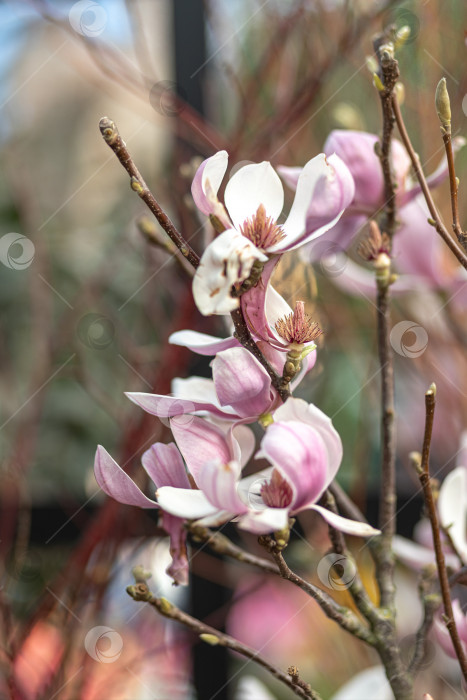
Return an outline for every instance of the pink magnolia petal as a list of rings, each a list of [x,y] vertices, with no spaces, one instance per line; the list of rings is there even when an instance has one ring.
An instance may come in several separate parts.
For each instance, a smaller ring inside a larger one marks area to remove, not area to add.
[[[284,202],[284,194],[282,184],[277,174],[268,161],[257,164],[250,164],[241,168],[230,178],[225,191],[225,205],[236,229],[240,229],[247,219],[255,215],[260,205],[264,206],[268,217],[276,221],[281,213]]]
[[[105,449],[99,445],[96,452],[94,467],[95,478],[99,486],[107,495],[124,504],[136,506],[143,508],[157,508],[158,504],[154,501],[146,497],[130,477],[126,474]]]
[[[157,490],[156,495],[160,508],[169,513],[180,518],[190,520],[196,520],[205,516],[214,514],[217,510],[207,499],[205,495],[202,491],[194,489],[181,489],[168,486],[164,486]]]
[[[259,535],[281,530],[287,528],[289,516],[287,508],[266,508],[258,511],[251,510],[245,515],[241,517],[238,523],[239,528]]]
[[[239,347],[223,351],[217,354],[212,364],[213,370],[213,377],[217,395],[221,406],[231,406],[238,415],[242,417],[258,416],[267,411],[271,408],[274,398],[271,386],[271,380],[267,372],[251,353],[243,347]]]
[[[206,215],[213,213],[213,206],[212,195],[216,196],[228,166],[228,155],[225,150],[218,152],[209,158],[203,161],[199,167],[192,182],[192,195],[196,205],[199,210]],[[209,192],[212,197],[207,197]]]
[[[368,524],[348,519],[334,513],[325,508],[315,504],[308,507],[317,512],[333,527],[338,530],[347,534],[362,537],[366,537],[375,536],[381,534],[380,530],[374,528]]]
[[[327,467],[326,484],[330,484],[336,475],[341,463],[343,454],[342,442],[338,433],[334,427],[330,418],[314,405],[310,404],[303,400],[291,397],[281,406],[275,411],[274,418],[276,422],[297,421],[302,422],[310,426],[318,432],[324,444],[327,455]]]
[[[160,443],[156,443],[149,448],[142,456],[142,465],[154,483],[157,488],[164,486],[171,486],[183,488],[190,488],[190,484],[186,473],[185,466],[179,451],[174,443],[166,444]]]
[[[226,349],[238,346],[239,342],[234,337],[220,338],[199,332],[188,330],[184,330],[173,333],[169,338],[169,343],[185,347],[200,355],[204,355],[209,356]]]
[[[234,447],[233,451],[234,457],[240,464],[242,468],[248,463],[255,449],[256,441],[253,431],[245,425],[236,425],[233,429],[233,437],[237,444],[238,450]]]
[[[204,315],[227,314],[239,307],[239,299],[231,296],[232,285],[243,282],[249,277],[253,263],[257,260],[264,261],[268,258],[255,247],[253,243],[239,232],[234,229],[228,229],[221,234],[208,245],[203,254],[193,280],[193,295],[197,308]]]
[[[320,264],[323,271],[328,272],[330,265],[330,260],[333,261],[331,268],[331,276],[333,270],[340,271],[334,260],[337,256],[348,248],[367,223],[368,216],[360,214],[351,215],[350,210],[346,210],[336,224],[326,232],[315,240],[312,240],[299,250],[302,258],[313,263]]]
[[[301,422],[293,421],[286,422],[274,422],[267,430],[262,440],[260,452],[258,456],[265,457],[276,467],[291,486],[294,492],[292,509],[299,509],[317,500],[328,485],[327,475],[328,469],[327,465],[328,457],[326,447],[322,438],[316,429]]]
[[[183,519],[162,511],[162,516],[160,522],[162,528],[166,531],[170,538],[170,553],[172,557],[172,562],[167,569],[167,574],[173,578],[175,584],[180,585],[188,585],[189,573],[189,569],[186,544],[186,532]]]
[[[216,411],[216,407],[210,403],[205,401],[192,401],[189,399],[139,392],[130,392],[125,395],[137,405],[150,414],[163,418],[179,416],[201,410],[212,411]],[[222,412],[218,411],[216,412],[222,415]]]
[[[235,462],[226,463],[218,460],[206,463],[199,472],[197,482],[199,487],[203,492],[211,504],[220,510],[226,510],[237,515],[247,512],[248,508],[239,497],[237,491],[237,486],[240,469],[240,465]]]
[[[280,259],[279,255],[268,261],[265,265],[259,282],[256,286],[241,296],[241,305],[243,313],[251,331],[255,337],[269,342],[273,336],[272,335],[266,313],[266,297],[269,286],[270,279],[276,266]]]
[[[198,485],[200,473],[207,462],[218,461],[229,463],[233,457],[228,439],[222,430],[218,427],[197,416],[192,416],[189,422],[175,417],[170,420],[170,425],[174,438],[190,472]]]

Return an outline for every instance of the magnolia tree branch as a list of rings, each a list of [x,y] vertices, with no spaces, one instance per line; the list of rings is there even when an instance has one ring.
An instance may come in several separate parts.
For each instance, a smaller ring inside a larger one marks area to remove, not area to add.
[[[162,209],[147,186],[142,176],[134,163],[125,143],[122,139],[114,122],[107,117],[103,117],[98,124],[103,137],[131,178],[131,187],[146,204],[162,227],[183,256],[187,259],[194,268],[197,268],[199,264],[199,257],[186,241],[167,215]]]
[[[432,197],[417,155],[410,140],[396,96],[394,94],[392,103],[394,114],[400,135],[411,161],[416,176],[418,180],[432,218],[430,222],[463,267],[467,270],[467,255],[461,250],[452,237],[443,222]]]
[[[148,603],[163,616],[179,622],[196,633],[202,641],[214,646],[224,646],[242,655],[263,667],[272,675],[283,683],[299,697],[320,700],[320,696],[301,680],[295,667],[290,667],[289,673],[283,672],[268,661],[252,648],[189,615],[181,610],[164,598],[156,598],[149,589],[145,581],[140,580],[126,589],[129,595],[136,601],[142,601]]]
[[[426,506],[431,525],[439,580],[445,614],[444,618],[446,626],[450,635],[455,652],[459,662],[464,679],[467,683],[467,658],[461,641],[458,632],[453,612],[450,590],[450,586],[442,544],[440,528],[432,488],[429,470],[429,459],[434,417],[436,398],[436,387],[433,383],[425,395],[425,408],[426,414],[424,439],[421,460],[417,467],[418,476],[422,487]]]
[[[419,670],[424,660],[426,652],[426,647],[427,637],[433,623],[435,613],[441,604],[441,599],[438,593],[433,593],[427,590],[429,583],[424,577],[420,583],[419,588],[420,598],[423,604],[424,616],[419,628],[416,633],[414,650],[412,658],[408,666],[409,671],[413,676]]]
[[[328,617],[336,622],[344,629],[363,641],[371,645],[376,645],[376,639],[370,630],[362,624],[356,615],[348,608],[344,606],[340,606],[327,594],[316,586],[305,580],[289,568],[276,541],[270,536],[261,536],[259,539],[260,544],[266,548],[276,563],[282,578],[291,582],[305,592],[317,602]]]
[[[381,607],[389,609],[394,619],[396,610],[394,604],[395,588],[393,579],[394,569],[394,557],[392,551],[392,539],[395,532],[396,492],[395,458],[394,399],[394,386],[392,353],[390,343],[390,259],[385,270],[381,270],[386,274],[377,274],[377,322],[378,352],[381,371],[381,393],[382,415],[381,421],[382,451],[380,509],[379,518],[382,535],[377,543],[376,572],[381,595]],[[392,105],[394,90],[399,74],[398,64],[394,56],[394,48],[386,33],[375,39],[374,45],[380,64],[381,85],[379,89],[383,116],[383,134],[379,153],[384,179],[386,204],[383,232],[387,234],[391,244],[396,226],[396,208],[395,203],[396,189],[390,161],[391,147],[394,124]]]

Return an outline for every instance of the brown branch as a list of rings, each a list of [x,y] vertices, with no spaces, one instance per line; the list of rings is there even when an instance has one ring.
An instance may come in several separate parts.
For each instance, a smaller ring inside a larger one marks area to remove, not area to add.
[[[417,155],[413,147],[408,134],[396,96],[394,94],[392,103],[394,114],[400,135],[411,161],[416,176],[418,180],[432,218],[434,227],[439,235],[440,235],[462,266],[467,270],[467,255],[461,250],[452,237],[443,222],[434,202]]]
[[[463,230],[460,223],[458,207],[458,184],[455,172],[454,157],[452,145],[452,139],[451,130],[445,132],[442,136],[447,158],[449,177],[452,217],[453,222],[452,227],[455,234],[464,251],[467,250],[467,235]]]
[[[425,428],[421,461],[417,469],[419,478],[423,491],[426,506],[431,525],[439,580],[445,615],[445,623],[451,638],[454,649],[459,662],[464,679],[467,683],[467,659],[458,632],[453,612],[449,582],[441,539],[440,529],[435,502],[432,490],[429,469],[429,460],[436,400],[436,387],[433,383],[425,395],[425,409],[426,413]]]
[[[330,596],[320,589],[302,578],[289,568],[275,540],[269,536],[260,536],[258,541],[271,554],[279,569],[282,578],[291,582],[305,592],[317,602],[328,617],[337,623],[339,626],[363,641],[371,645],[375,645],[375,638],[373,634],[369,629],[362,625],[359,619],[346,607],[338,605]]]
[[[165,212],[164,212],[147,186],[142,176],[133,161],[125,144],[120,135],[114,122],[107,117],[103,117],[98,124],[103,137],[131,178],[131,184],[132,188],[146,204],[162,227],[181,253],[195,269],[199,264],[199,257],[176,228]]]
[[[426,653],[426,648],[427,636],[432,626],[435,614],[441,603],[441,597],[436,593],[430,593],[426,590],[428,583],[427,579],[422,579],[419,588],[420,596],[423,603],[424,613],[424,617],[416,633],[414,650],[412,658],[408,666],[408,671],[413,675],[418,671],[424,660]]]
[[[266,669],[269,673],[286,685],[299,697],[320,700],[319,695],[304,684],[295,682],[293,676],[280,670],[259,654],[259,652],[248,646],[191,616],[181,610],[164,598],[155,598],[145,582],[139,581],[134,585],[126,587],[128,594],[136,601],[143,601],[149,604],[163,616],[181,623],[199,635],[203,641],[214,646],[224,646],[242,655]]]

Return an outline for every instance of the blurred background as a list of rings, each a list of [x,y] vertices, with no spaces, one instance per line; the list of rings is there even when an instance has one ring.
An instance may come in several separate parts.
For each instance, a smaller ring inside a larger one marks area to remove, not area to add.
[[[374,653],[333,626],[302,592],[217,559],[204,549],[191,549],[193,575],[189,590],[174,589],[164,571],[170,554],[155,514],[109,502],[97,488],[92,469],[96,443],[103,444],[129,473],[142,480],[139,458],[152,442],[170,440],[167,425],[143,413],[125,398],[123,391],[169,392],[172,377],[210,374],[209,364],[181,348],[167,346],[167,336],[183,327],[222,336],[228,331],[217,318],[202,318],[193,305],[189,276],[178,260],[154,240],[157,233],[141,200],[130,189],[127,175],[101,137],[97,124],[104,114],[114,120],[152,192],[196,250],[202,251],[208,233],[191,200],[190,185],[198,162],[221,149],[228,149],[231,165],[267,159],[275,165],[303,165],[320,151],[333,128],[380,132],[380,104],[368,67],[373,35],[390,23],[411,28],[410,38],[399,53],[405,119],[425,171],[434,171],[444,153],[433,101],[436,84],[444,74],[449,82],[454,133],[467,136],[466,7],[464,0],[417,2],[386,0],[83,0],[76,2],[0,1],[0,308],[0,446],[2,477],[0,494],[1,612],[0,697],[24,699],[265,698],[248,676],[260,677],[276,699],[289,695],[249,663],[201,643],[185,631],[150,614],[125,594],[135,562],[153,570],[153,590],[257,648],[283,668],[296,663],[305,679],[327,699],[357,672],[378,662]],[[375,523],[379,457],[379,390],[374,306],[366,296],[349,293],[340,282],[347,262],[325,248],[313,267],[294,256],[281,264],[274,283],[290,303],[302,298],[323,328],[317,365],[297,391],[331,416],[344,441],[344,462],[338,480]],[[465,312],[461,287],[457,296],[424,280],[417,291],[395,296],[394,323],[410,322],[395,352],[398,435],[399,531],[409,536],[422,511],[416,480],[409,469],[408,452],[421,449],[424,422],[423,393],[433,380],[438,384],[438,408],[432,452],[432,473],[441,478],[454,464],[466,418]],[[310,513],[301,518],[288,553],[291,564],[310,578],[328,545],[327,531]],[[436,699],[456,697],[458,681],[454,667],[434,654],[423,672]],[[401,569],[401,635],[408,643],[421,614],[414,599],[415,577]],[[467,214],[462,189],[467,157],[461,150],[457,160],[462,222]],[[434,194],[446,221],[451,220],[447,183]],[[447,248],[437,260],[448,278],[459,273]],[[370,589],[374,587],[366,553],[357,542],[355,550]],[[231,531],[230,535],[247,548],[258,549],[253,537]]]

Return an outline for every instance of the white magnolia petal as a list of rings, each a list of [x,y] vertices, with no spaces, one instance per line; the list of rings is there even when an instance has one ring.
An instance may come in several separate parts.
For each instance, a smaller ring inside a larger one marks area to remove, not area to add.
[[[198,209],[206,215],[212,213],[215,199],[217,199],[217,193],[227,169],[228,161],[228,153],[224,150],[218,152],[209,158],[203,161],[196,172],[192,185],[192,195]]]
[[[226,349],[240,345],[234,337],[220,338],[195,331],[189,330],[182,330],[174,333],[169,336],[169,343],[188,348],[197,354],[209,356]]]
[[[225,189],[225,204],[229,214],[236,228],[240,228],[246,220],[256,214],[258,207],[262,204],[266,211],[267,216],[276,221],[282,210],[284,202],[284,193],[281,180],[269,162],[264,161],[258,164],[250,164],[239,169],[230,179]]]
[[[330,700],[361,700],[365,699],[378,700],[393,700],[393,694],[384,669],[382,666],[376,666],[360,672],[343,686],[339,690]]]
[[[450,472],[444,480],[439,492],[438,505],[438,509],[440,524],[445,528],[449,530],[449,534],[456,548],[464,558],[467,554],[467,542],[466,538],[467,518],[467,469],[461,466]]]
[[[233,453],[236,460],[240,463],[242,468],[248,463],[254,451],[256,442],[254,433],[247,425],[237,425],[232,429],[233,441]]]
[[[322,515],[325,520],[336,529],[347,534],[364,537],[376,536],[381,534],[380,530],[374,528],[368,524],[353,520],[348,519],[336,514],[321,506],[317,505],[311,505],[310,509],[314,510]]]
[[[430,549],[401,536],[397,535],[393,538],[392,548],[397,558],[406,565],[417,569],[435,563],[435,557],[434,550]]]
[[[238,523],[238,527],[255,534],[264,534],[285,529],[288,524],[288,517],[289,510],[286,508],[264,508],[266,509],[256,511],[251,508],[248,513],[240,518]]]
[[[250,274],[253,263],[257,260],[266,261],[267,257],[255,247],[251,241],[234,229],[228,229],[209,244],[202,256],[193,280],[193,291],[194,299],[198,309],[204,315],[221,314],[227,314],[239,307],[239,299],[231,297],[231,288],[233,284],[240,283],[246,280]]]
[[[202,377],[193,376],[186,378],[173,378],[171,386],[173,396],[178,399],[194,402],[196,403],[211,404],[216,407],[221,408],[217,397],[213,380]]]
[[[291,209],[286,221],[282,227],[285,234],[286,238],[280,241],[270,248],[268,252],[274,252],[287,248],[302,236],[305,230],[307,212],[314,194],[315,189],[322,178],[335,177],[334,170],[327,162],[325,154],[322,153],[310,160],[303,168],[298,178],[295,196]]]
[[[194,523],[196,526],[207,527],[218,527],[223,524],[230,521],[235,517],[236,513],[231,513],[225,510],[217,510],[214,514],[206,516],[198,520]]]
[[[168,486],[164,486],[157,490],[156,495],[160,508],[169,513],[178,517],[191,520],[200,518],[212,514],[218,510],[208,500],[202,491],[194,489],[184,489]]]

